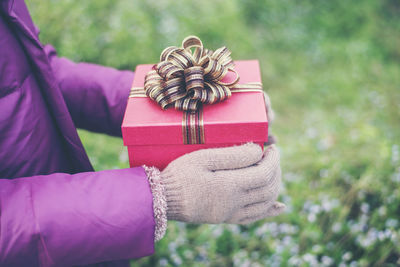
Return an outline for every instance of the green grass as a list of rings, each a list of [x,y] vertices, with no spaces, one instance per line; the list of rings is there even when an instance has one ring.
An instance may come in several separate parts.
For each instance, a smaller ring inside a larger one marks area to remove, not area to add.
[[[400,20],[400,4],[399,0],[328,1],[226,0],[193,2],[188,0],[176,1],[99,0],[75,1],[28,0],[28,4],[35,22],[41,29],[41,42],[54,44],[60,55],[79,61],[87,61],[123,69],[133,69],[138,64],[156,62],[162,49],[171,45],[179,45],[184,37],[191,34],[199,36],[207,47],[214,48],[227,44],[235,59],[258,58],[261,63],[264,87],[269,94],[277,116],[271,130],[278,138],[281,152],[284,185],[281,200],[289,207],[284,215],[247,226],[221,225],[193,225],[170,222],[166,237],[156,245],[156,252],[153,256],[131,262],[133,266],[174,265],[195,266],[307,266],[319,264],[323,266],[360,266],[379,265],[394,266],[400,264]],[[80,131],[80,135],[96,170],[128,167],[127,158],[121,139]]]

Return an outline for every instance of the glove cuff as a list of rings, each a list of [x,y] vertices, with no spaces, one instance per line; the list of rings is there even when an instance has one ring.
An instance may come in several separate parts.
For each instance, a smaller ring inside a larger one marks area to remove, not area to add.
[[[162,173],[162,182],[165,188],[165,192],[167,204],[167,218],[170,220],[183,221],[187,221],[187,216],[184,216],[184,198],[181,192],[185,192],[182,183],[173,178],[175,177],[166,168]]]
[[[160,240],[164,237],[167,227],[167,204],[165,190],[164,186],[161,181],[161,177],[160,172],[156,167],[149,167],[142,165],[147,175],[150,186],[152,192],[153,200],[153,210],[155,222],[155,232],[154,234],[156,242]]]

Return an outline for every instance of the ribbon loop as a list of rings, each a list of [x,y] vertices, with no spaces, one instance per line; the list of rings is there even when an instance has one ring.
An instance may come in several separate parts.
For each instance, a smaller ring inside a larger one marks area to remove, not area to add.
[[[202,67],[198,66],[194,66],[184,70],[185,81],[187,94],[190,98],[194,99],[198,99],[199,98],[193,96],[200,94],[197,92],[201,92],[204,88],[204,80],[203,73],[204,75],[204,70]]]
[[[191,112],[195,112],[201,105],[201,103],[212,104],[228,99],[231,95],[231,89],[239,82],[239,77],[234,69],[234,63],[230,56],[231,52],[226,47],[222,47],[214,51],[205,49],[200,39],[195,36],[188,36],[183,40],[181,48],[171,46],[163,50],[160,57],[160,62],[152,67],[154,68],[146,75],[144,87],[147,95],[164,109],[173,106],[177,109]],[[229,71],[234,72],[237,78],[233,81],[228,83],[221,82]]]

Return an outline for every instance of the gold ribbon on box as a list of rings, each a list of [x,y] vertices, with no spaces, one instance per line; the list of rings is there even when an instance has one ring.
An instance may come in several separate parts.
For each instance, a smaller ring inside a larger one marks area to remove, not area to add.
[[[233,61],[230,56],[231,52],[226,47],[222,47],[214,51],[204,48],[200,39],[195,36],[189,36],[183,40],[181,48],[173,46],[167,48],[162,51],[159,63],[153,66],[152,70],[148,72],[145,78],[144,87],[132,88],[129,97],[149,97],[160,105],[163,110],[173,106],[178,110],[183,110],[182,127],[183,144],[205,144],[202,104],[212,104],[226,100],[235,92],[262,92],[262,87],[261,83],[254,83],[238,84],[239,76],[235,70]],[[235,79],[231,82],[222,82],[223,79],[229,72],[235,73]]]

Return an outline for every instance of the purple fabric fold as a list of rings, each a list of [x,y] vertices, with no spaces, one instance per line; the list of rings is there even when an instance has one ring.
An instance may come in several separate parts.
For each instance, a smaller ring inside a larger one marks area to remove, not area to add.
[[[47,44],[44,48],[47,55],[69,111],[76,127],[96,132],[104,133],[115,136],[122,136],[121,130],[121,126],[131,84],[134,76],[132,71],[119,71],[112,68],[97,65],[88,63],[75,63],[66,58],[58,58],[54,48]]]
[[[152,198],[148,182],[142,167],[137,168],[73,174],[58,173],[49,175],[12,179],[0,179],[0,208],[1,212],[0,253],[0,266],[69,266],[116,260],[136,258],[152,254],[154,250],[154,225]]]

